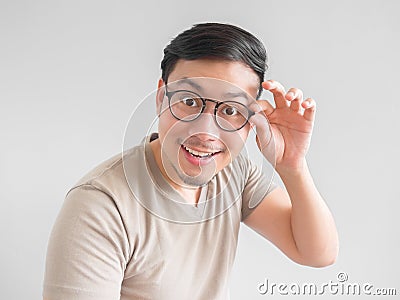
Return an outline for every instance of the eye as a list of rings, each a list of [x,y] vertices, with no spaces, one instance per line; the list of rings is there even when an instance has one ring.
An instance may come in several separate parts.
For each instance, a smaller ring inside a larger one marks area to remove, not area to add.
[[[186,106],[190,107],[194,107],[198,106],[198,104],[196,100],[192,97],[186,97],[181,100]]]
[[[222,109],[222,113],[228,116],[233,116],[237,114],[238,113],[238,109],[236,107],[230,106],[226,106]]]

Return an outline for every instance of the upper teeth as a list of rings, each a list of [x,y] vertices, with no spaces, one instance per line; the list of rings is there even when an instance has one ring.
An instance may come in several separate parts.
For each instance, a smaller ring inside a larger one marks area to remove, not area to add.
[[[204,157],[210,156],[214,154],[215,152],[208,153],[204,152],[200,152],[189,148],[185,146],[183,147],[190,153],[197,156]]]

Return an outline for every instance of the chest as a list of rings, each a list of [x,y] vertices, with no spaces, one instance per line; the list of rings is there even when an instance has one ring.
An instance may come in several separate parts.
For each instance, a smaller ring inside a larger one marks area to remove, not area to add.
[[[140,293],[140,299],[190,299],[212,299],[226,291],[230,271],[233,264],[236,252],[238,233],[240,222],[240,209],[235,206],[223,214],[211,220],[195,224],[182,224],[170,222],[154,217],[143,223],[134,240],[135,248],[131,259],[126,269],[121,293],[129,296],[133,300],[136,293]],[[209,286],[214,287],[212,291],[213,295],[210,295]],[[198,297],[192,297],[197,293]]]

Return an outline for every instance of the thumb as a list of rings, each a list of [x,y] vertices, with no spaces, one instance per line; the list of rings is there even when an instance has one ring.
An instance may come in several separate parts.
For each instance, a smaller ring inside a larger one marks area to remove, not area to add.
[[[257,100],[249,106],[255,112],[259,112],[263,111],[263,113],[267,116],[269,116],[275,109],[268,100]]]
[[[250,120],[252,128],[256,127],[256,140],[258,147],[264,156],[271,164],[274,163],[275,157],[275,149],[273,135],[270,125],[267,118],[263,113],[264,112],[259,112],[252,116]]]

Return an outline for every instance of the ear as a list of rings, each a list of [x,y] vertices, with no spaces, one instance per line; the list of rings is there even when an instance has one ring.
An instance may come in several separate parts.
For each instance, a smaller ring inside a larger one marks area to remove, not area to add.
[[[165,85],[164,81],[160,78],[158,82],[158,85],[156,97],[156,105],[157,113],[159,116],[162,110],[162,105],[165,95]]]

